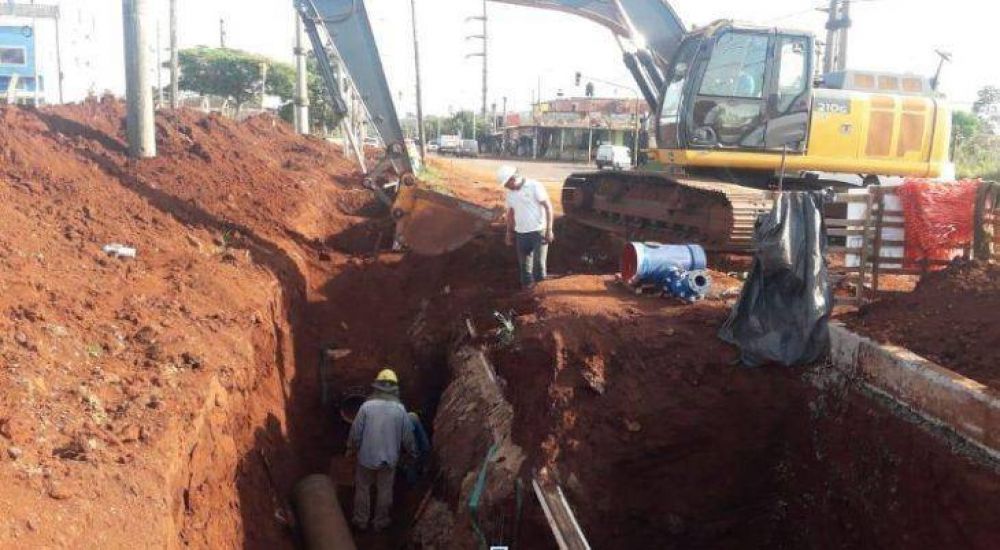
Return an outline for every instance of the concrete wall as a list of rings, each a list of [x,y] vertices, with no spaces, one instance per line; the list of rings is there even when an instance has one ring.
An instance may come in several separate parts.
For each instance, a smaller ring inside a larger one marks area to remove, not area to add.
[[[850,376],[859,378],[873,390],[891,398],[925,419],[954,433],[996,458],[1000,458],[1000,394],[995,390],[961,375],[897,346],[883,345],[856,334],[839,324],[832,324],[831,329],[831,359],[836,367]]]

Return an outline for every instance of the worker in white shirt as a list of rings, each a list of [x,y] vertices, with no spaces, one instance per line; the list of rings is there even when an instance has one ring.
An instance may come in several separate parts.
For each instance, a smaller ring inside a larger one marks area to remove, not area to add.
[[[509,246],[513,245],[517,253],[522,287],[530,288],[546,278],[546,262],[548,247],[554,240],[553,226],[554,210],[546,189],[540,182],[519,176],[517,167],[506,165],[499,168],[497,174],[498,182],[506,189],[506,241]]]

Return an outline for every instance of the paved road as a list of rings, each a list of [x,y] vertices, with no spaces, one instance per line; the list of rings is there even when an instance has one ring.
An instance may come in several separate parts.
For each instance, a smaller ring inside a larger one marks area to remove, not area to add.
[[[545,183],[557,183],[561,185],[567,176],[572,173],[589,169],[587,165],[552,161],[536,161],[524,159],[506,160],[487,158],[469,158],[437,157],[447,163],[474,171],[492,174],[496,172],[498,167],[505,164],[516,165],[525,176],[536,179]]]
[[[586,164],[550,161],[536,161],[524,159],[461,158],[436,156],[436,158],[447,166],[454,166],[475,174],[485,182],[494,183],[496,170],[502,165],[509,164],[517,166],[523,175],[537,180],[544,184],[554,203],[557,216],[562,214],[561,201],[561,189],[564,181],[572,173],[596,168]]]

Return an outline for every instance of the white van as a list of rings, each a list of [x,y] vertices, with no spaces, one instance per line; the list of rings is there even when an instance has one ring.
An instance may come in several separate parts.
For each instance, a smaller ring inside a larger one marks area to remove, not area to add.
[[[598,147],[596,155],[596,164],[599,170],[608,167],[615,169],[623,170],[632,167],[631,152],[629,148],[624,146],[608,144],[603,144]]]

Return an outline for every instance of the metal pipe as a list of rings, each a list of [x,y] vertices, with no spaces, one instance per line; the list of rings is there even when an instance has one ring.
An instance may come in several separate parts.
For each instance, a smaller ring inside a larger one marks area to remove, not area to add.
[[[305,548],[312,550],[357,550],[346,519],[338,499],[335,485],[328,475],[314,474],[304,478],[297,483],[293,491],[293,499],[297,518]]]

